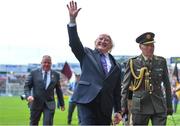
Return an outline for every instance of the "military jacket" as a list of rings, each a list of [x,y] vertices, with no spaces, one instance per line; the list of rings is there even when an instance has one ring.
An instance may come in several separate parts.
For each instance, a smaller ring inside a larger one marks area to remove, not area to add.
[[[154,55],[151,61],[146,61],[142,55],[129,59],[132,60],[132,67],[135,74],[137,76],[140,74],[141,68],[146,67],[148,72],[148,79],[145,75],[144,71],[142,81],[137,89],[133,91],[132,102],[132,113],[145,114],[151,114],[158,113],[167,112],[167,109],[172,109],[172,105],[171,88],[168,73],[167,64],[165,58],[157,56]],[[127,102],[128,92],[129,86],[133,83],[138,83],[139,80],[136,80],[132,73],[132,69],[130,67],[130,62],[128,62],[127,66],[126,66],[124,78],[122,84],[122,108],[127,108]],[[148,86],[146,83],[148,80]]]

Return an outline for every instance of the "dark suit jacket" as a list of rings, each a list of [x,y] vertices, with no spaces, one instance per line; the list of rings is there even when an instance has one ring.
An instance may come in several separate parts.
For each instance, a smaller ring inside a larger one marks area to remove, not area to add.
[[[41,69],[37,69],[33,71],[32,71],[28,77],[25,83],[24,90],[24,92],[26,96],[27,97],[31,95],[34,97],[34,101],[30,105],[30,109],[36,110],[37,108],[38,110],[43,108],[44,104],[46,104],[49,109],[54,110],[56,103],[55,105],[54,93],[54,89],[56,89],[56,91],[57,97],[59,101],[61,106],[64,106],[64,101],[63,96],[60,85],[60,75],[56,72],[52,70],[51,71],[51,81],[47,89],[45,89],[43,83],[43,78],[42,71]],[[32,92],[31,90],[32,88]]]
[[[132,101],[133,106],[132,107],[132,111],[133,113],[146,114],[150,114],[167,112],[167,108],[171,110],[172,108],[171,88],[169,78],[167,66],[166,61],[163,57],[155,56],[153,56],[152,63],[150,66],[146,65],[146,61],[142,55],[132,58],[133,62],[133,68],[136,75],[136,76],[140,74],[140,69],[145,66],[149,66],[148,67],[150,73],[149,82],[153,86],[152,91],[152,92],[145,89],[145,82],[144,78],[139,89],[133,92]],[[130,68],[130,64],[128,64],[126,68],[124,77],[122,85],[122,107],[126,109],[127,104],[128,90],[132,80],[133,81],[134,81],[134,77],[132,75]],[[164,86],[164,90],[162,87],[162,82]]]
[[[69,40],[69,44],[74,54],[79,61],[80,63],[82,73],[80,79],[79,83],[76,90],[75,89],[74,94],[72,98],[75,102],[84,104],[89,103],[94,100],[99,93],[101,93],[101,97],[100,102],[102,110],[106,114],[110,115],[112,112],[113,105],[114,107],[115,112],[120,111],[121,101],[120,103],[121,95],[120,96],[121,88],[121,71],[120,67],[116,62],[112,55],[110,54],[109,54],[112,64],[111,70],[110,71],[106,77],[104,73],[100,61],[100,55],[98,51],[96,49],[94,50],[88,48],[84,48],[78,36],[76,26],[72,27],[68,26]]]

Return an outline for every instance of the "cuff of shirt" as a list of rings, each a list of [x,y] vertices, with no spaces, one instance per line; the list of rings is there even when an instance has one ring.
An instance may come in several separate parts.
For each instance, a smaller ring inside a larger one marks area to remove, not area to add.
[[[69,25],[68,23],[69,27],[73,27],[76,26],[76,23],[69,23]]]

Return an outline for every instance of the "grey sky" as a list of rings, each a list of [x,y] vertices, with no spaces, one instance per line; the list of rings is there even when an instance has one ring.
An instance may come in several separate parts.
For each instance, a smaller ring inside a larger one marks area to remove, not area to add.
[[[167,58],[173,56],[180,56],[179,51],[179,45],[180,39],[179,35],[180,31],[180,20],[179,15],[180,9],[178,0],[77,0],[78,4],[82,9],[79,13],[77,20],[79,36],[85,46],[87,46],[93,49],[94,47],[94,41],[100,33],[107,33],[111,35],[114,42],[115,46],[112,52],[113,55],[136,55],[140,54],[139,48],[135,41],[137,36],[144,32],[150,31],[156,34],[155,54],[163,56]],[[41,57],[45,54],[51,55],[54,63],[67,61],[70,62],[77,62],[68,45],[67,24],[69,21],[68,13],[66,5],[70,0],[0,0],[0,64],[17,64],[40,63]]]

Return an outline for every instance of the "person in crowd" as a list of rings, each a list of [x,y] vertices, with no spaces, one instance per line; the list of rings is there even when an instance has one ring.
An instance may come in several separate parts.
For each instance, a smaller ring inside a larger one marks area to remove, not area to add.
[[[166,59],[162,57],[154,55],[154,40],[155,34],[151,32],[147,32],[137,37],[136,42],[139,43],[139,47],[142,52],[142,54],[136,57],[130,58],[126,67],[124,78],[122,84],[122,99],[121,103],[122,107],[122,112],[126,114],[127,108],[127,102],[129,86],[132,84],[133,89],[132,102],[132,115],[133,125],[148,125],[149,120],[151,120],[153,126],[154,125],[166,125],[167,115],[171,115],[173,113],[172,104],[171,87],[169,79],[168,71],[167,66]]]
[[[172,96],[173,108],[173,112],[176,113],[177,111],[178,104],[179,100],[177,95],[176,92],[176,88],[172,88]]]
[[[113,124],[118,124],[122,118],[120,112],[121,114],[121,69],[113,57],[110,53],[112,49],[113,45],[112,39],[111,39],[110,35],[106,34],[100,34],[95,41],[95,49],[93,50],[87,47],[84,47],[78,36],[77,29],[76,18],[81,8],[77,8],[77,3],[71,0],[67,7],[69,12],[70,20],[69,24],[67,25],[68,29],[69,40],[69,44],[73,53],[80,63],[81,71],[81,75],[79,83],[73,95],[72,100],[77,103],[77,107],[79,108],[81,123],[81,125],[110,125],[113,121]],[[114,116],[112,122],[112,111],[114,111]]]
[[[72,102],[72,97],[73,93],[76,88],[80,78],[80,74],[76,73],[75,74],[75,81],[74,82],[70,82],[68,86],[68,92],[70,95],[69,100],[68,115],[68,119],[67,117],[68,121],[67,123],[69,124],[67,125],[71,125],[73,113],[76,107],[76,104],[73,100]],[[78,120],[79,122],[78,122],[80,125],[80,120],[79,113],[80,112],[77,112],[78,116]],[[76,110],[78,111],[78,109]]]
[[[178,83],[177,78],[178,77],[174,76],[173,75],[171,84],[172,92],[172,98],[173,108],[173,112],[176,113],[177,111],[178,103],[179,101],[177,93],[177,84],[175,83]]]
[[[53,119],[55,111],[55,105],[54,93],[54,89],[56,89],[56,92],[59,103],[60,101],[61,110],[64,111],[65,109],[63,96],[59,82],[60,78],[60,74],[53,70],[51,70],[52,61],[51,63],[51,57],[48,55],[44,55],[41,62],[41,68],[31,71],[25,83],[24,90],[25,95],[27,100],[29,104],[30,110],[30,125],[38,125],[42,112],[43,114],[43,125],[53,125]]]

